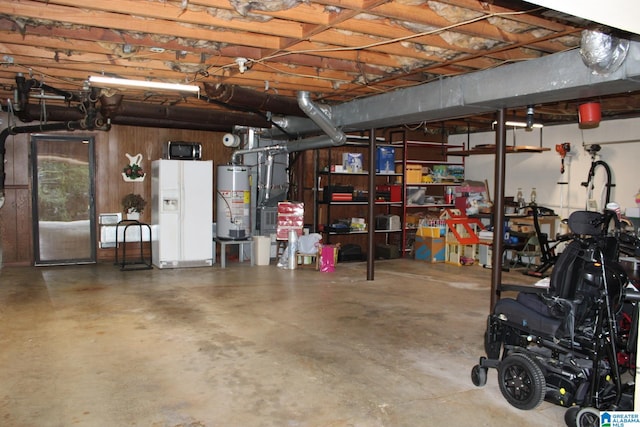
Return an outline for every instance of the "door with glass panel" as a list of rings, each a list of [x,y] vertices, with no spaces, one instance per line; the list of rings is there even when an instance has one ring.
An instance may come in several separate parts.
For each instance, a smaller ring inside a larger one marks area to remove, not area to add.
[[[93,137],[50,135],[33,135],[31,139],[33,189],[32,193],[34,249],[35,265],[54,265],[92,263],[96,261],[96,246],[94,194],[94,141]]]

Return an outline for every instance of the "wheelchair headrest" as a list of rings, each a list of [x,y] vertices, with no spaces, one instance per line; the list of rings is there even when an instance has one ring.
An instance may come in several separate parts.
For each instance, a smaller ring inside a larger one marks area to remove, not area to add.
[[[587,235],[598,236],[604,233],[605,216],[602,213],[590,211],[575,211],[569,216],[568,223],[569,227],[573,233],[581,235]]]

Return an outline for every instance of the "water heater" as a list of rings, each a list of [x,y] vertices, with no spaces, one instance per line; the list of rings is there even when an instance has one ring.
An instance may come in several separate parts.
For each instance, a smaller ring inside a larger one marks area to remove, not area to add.
[[[219,165],[217,171],[217,188],[216,211],[217,237],[221,239],[228,239],[239,240],[251,238],[250,210],[250,199],[249,172],[247,166],[237,165]]]

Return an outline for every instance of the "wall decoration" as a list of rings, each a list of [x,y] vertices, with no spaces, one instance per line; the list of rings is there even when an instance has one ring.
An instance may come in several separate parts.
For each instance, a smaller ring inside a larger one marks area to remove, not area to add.
[[[142,167],[142,163],[143,157],[141,153],[136,154],[138,155],[133,156],[127,153],[125,153],[129,160],[129,164],[123,168],[122,175],[124,182],[137,182],[144,181],[146,174]]]

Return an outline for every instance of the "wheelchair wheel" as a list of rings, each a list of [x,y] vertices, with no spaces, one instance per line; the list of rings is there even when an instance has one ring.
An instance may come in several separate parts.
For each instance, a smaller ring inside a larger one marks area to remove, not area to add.
[[[472,383],[478,387],[482,387],[486,385],[487,379],[487,368],[484,368],[479,365],[475,365],[472,369],[471,375]]]
[[[598,427],[600,424],[600,416],[599,411],[594,408],[588,407],[582,408],[576,407],[572,407],[565,414],[565,422],[568,427]]]
[[[567,427],[577,427],[577,417],[578,413],[582,408],[578,406],[573,406],[569,408],[568,408],[564,416],[565,423]]]
[[[546,391],[546,382],[542,370],[530,357],[523,353],[512,353],[503,360],[498,367],[498,377],[500,389],[505,399],[513,406],[522,410],[529,410],[538,406],[544,399]]]

